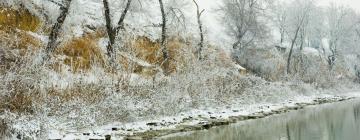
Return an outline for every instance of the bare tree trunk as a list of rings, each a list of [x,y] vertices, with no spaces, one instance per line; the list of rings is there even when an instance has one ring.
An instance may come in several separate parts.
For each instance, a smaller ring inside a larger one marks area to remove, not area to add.
[[[280,33],[281,35],[280,44],[283,45],[285,32],[285,29],[281,28],[280,31],[281,29]]]
[[[49,40],[48,44],[46,48],[46,51],[47,55],[48,55],[53,52],[56,48],[58,43],[57,40],[62,28],[63,24],[64,23],[69,12],[69,10],[72,0],[65,0],[64,3],[64,5],[60,5],[60,9],[61,11],[60,15],[57,19],[57,21],[52,28],[51,32],[49,36]]]
[[[354,67],[356,79],[357,82],[360,82],[360,70],[356,64]]]
[[[107,46],[107,54],[110,58],[111,57],[114,51],[113,46],[114,43],[115,45],[115,41],[116,35],[112,26],[111,18],[108,0],[103,0],[104,9],[106,25],[109,41],[108,45]]]
[[[328,57],[328,61],[327,59],[329,67],[330,72],[333,68],[335,64],[337,51],[336,48],[333,48],[331,47],[332,45],[329,47],[333,49],[330,49],[332,54],[329,56]]]
[[[167,22],[166,15],[164,7],[163,2],[162,0],[159,0],[160,8],[162,16],[162,33],[161,46],[162,54],[163,52],[164,61],[167,61],[168,57],[169,57],[168,54],[166,47],[166,37],[167,39],[166,35],[167,37],[166,32],[167,28],[166,26]]]
[[[290,67],[291,63],[291,59],[293,51],[293,49],[295,45],[296,40],[298,36],[299,31],[301,27],[302,26],[298,26],[298,27],[295,34],[294,38],[293,38],[289,54],[287,61],[287,73],[290,74],[291,72]]]
[[[197,51],[198,55],[198,59],[202,59],[202,53],[201,55],[202,50],[204,47],[204,41],[203,28],[201,20],[201,16],[204,11],[204,8],[201,12],[198,4],[196,1],[197,0],[193,0],[194,4],[196,5],[197,11],[197,19],[199,28],[200,40],[199,47]]]
[[[298,26],[297,27],[294,37],[292,40],[291,46],[289,54],[287,61],[287,74],[290,74],[291,72],[290,67],[291,63],[291,59],[293,51],[293,49],[295,45],[295,43],[298,37],[298,35],[300,31],[300,30],[302,27],[303,26],[306,14],[305,12],[304,14],[303,14]]]
[[[301,31],[300,39],[301,39],[300,47],[300,51],[302,51],[304,47],[305,37],[305,32],[303,28]]]
[[[117,28],[114,30],[116,30],[115,32],[116,36],[119,36],[119,31],[121,30],[125,30],[124,23],[125,18],[130,8],[132,1],[133,0],[128,0],[125,8],[121,15],[119,20],[118,23]],[[122,39],[119,39],[119,41],[122,41]],[[120,49],[122,48],[121,46]]]
[[[121,15],[120,20],[119,18],[118,24],[116,28],[113,27],[112,23],[110,10],[108,0],[103,0],[104,9],[106,25],[109,41],[109,42],[107,46],[107,55],[110,57],[112,57],[112,55],[114,52],[114,50],[113,45],[115,44],[115,40],[118,33],[121,29],[124,29],[124,21],[128,11],[131,5],[132,0],[128,0],[125,8]]]

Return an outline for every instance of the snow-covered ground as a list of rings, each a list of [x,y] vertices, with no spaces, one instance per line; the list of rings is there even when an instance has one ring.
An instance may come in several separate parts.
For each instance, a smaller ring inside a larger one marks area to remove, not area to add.
[[[308,96],[297,96],[290,100],[284,101],[277,103],[249,104],[250,105],[237,104],[235,103],[231,105],[223,107],[205,109],[203,110],[194,110],[182,113],[178,116],[161,117],[157,119],[130,123],[120,123],[116,122],[103,126],[96,127],[88,129],[76,130],[53,130],[48,133],[48,139],[59,139],[68,140],[79,139],[83,140],[90,139],[103,139],[107,136],[111,136],[112,139],[139,138],[150,138],[140,135],[147,132],[155,132],[161,130],[176,130],[172,132],[165,133],[165,135],[181,131],[175,131],[183,126],[194,127],[210,123],[213,121],[222,121],[226,120],[225,122],[234,117],[249,116],[257,117],[261,118],[273,114],[284,113],[295,109],[296,110],[309,105],[315,105],[324,103],[328,103],[346,100],[360,97],[360,92],[354,92],[341,93],[340,96],[331,94],[323,94]],[[163,136],[164,134],[158,133],[153,136]],[[183,130],[187,132],[192,130]]]

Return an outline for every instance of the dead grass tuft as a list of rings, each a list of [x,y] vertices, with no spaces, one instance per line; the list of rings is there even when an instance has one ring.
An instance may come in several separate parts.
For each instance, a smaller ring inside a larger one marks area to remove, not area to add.
[[[7,47],[10,49],[15,50],[19,50],[20,54],[18,55],[24,56],[30,50],[37,50],[41,48],[42,44],[42,42],[37,38],[27,32],[23,31],[18,31],[14,30],[10,31],[0,31],[0,41],[5,44],[7,45],[2,47]]]
[[[1,104],[0,110],[7,110],[11,112],[31,113],[33,113],[32,105],[33,101],[33,97],[29,95],[23,94],[25,93],[16,93],[14,94],[4,98],[3,104]]]
[[[163,70],[166,74],[169,74],[174,73],[180,70],[186,66],[185,57],[193,57],[194,59],[193,55],[188,55],[192,53],[192,49],[188,44],[187,46],[186,42],[178,38],[173,38],[168,40],[167,47],[170,59],[164,63],[164,59],[161,53],[160,44],[159,42],[153,41],[146,37],[138,37],[133,44],[131,49],[133,53],[134,53],[136,57],[149,63],[153,65],[161,65]]]
[[[52,113],[60,111],[63,109],[62,107],[72,102],[81,100],[85,104],[96,104],[104,100],[106,96],[103,91],[104,91],[103,87],[100,87],[96,85],[88,84],[76,84],[76,86],[61,90],[55,88],[51,88],[47,89],[46,94],[41,94],[37,88],[32,89],[26,86],[20,86],[15,89],[6,95],[1,97],[0,101],[0,113],[6,110],[15,113],[21,113],[30,114],[34,113],[36,106],[42,106],[46,105]],[[10,85],[16,85],[21,83],[14,82]]]
[[[104,89],[100,88],[95,88],[99,86],[97,86],[92,84],[87,84],[81,85],[83,84],[79,84],[74,87],[69,88],[61,90],[60,90],[53,88],[48,91],[48,95],[47,96],[53,99],[57,99],[59,104],[62,104],[73,101],[73,100],[82,99],[85,103],[92,104],[97,103],[105,98],[105,95],[102,90]]]
[[[35,32],[41,27],[41,22],[39,18],[32,14],[27,10],[25,8],[21,8],[18,10],[0,6],[0,41],[1,45],[0,52],[0,72],[7,71],[5,70],[9,69],[12,65],[13,67],[15,62],[22,59],[27,59],[23,57],[29,54],[27,53],[32,53],[42,47],[42,43],[39,38],[33,36],[28,32]],[[36,54],[31,54],[34,55]]]
[[[41,24],[41,20],[37,17],[24,8],[21,8],[18,10],[13,9],[5,7],[0,7],[0,30],[20,29],[21,30],[26,31],[30,31],[35,32],[40,28]]]
[[[29,113],[33,113],[33,105],[32,107],[33,102],[38,96],[38,92],[35,91],[37,90],[32,90],[35,88],[27,85],[20,80],[13,80],[8,83],[8,87],[7,87],[10,92],[7,94],[2,96],[0,100],[0,112],[7,110],[12,112]]]
[[[94,33],[85,35],[82,37],[74,38],[69,41],[68,41],[61,46],[63,47],[58,48],[56,52],[57,55],[62,55],[66,57],[63,61],[65,65],[71,66],[72,71],[75,72],[82,71],[90,69],[93,65],[97,65],[104,66],[105,64],[105,58],[104,53],[100,48],[98,44],[99,38],[100,40],[101,33],[97,32]]]
[[[145,61],[146,61],[151,64],[155,64],[161,62],[159,61],[163,61],[162,55],[159,53],[160,49],[160,44],[156,42],[151,41],[149,38],[145,37],[138,37],[133,45],[133,48],[130,50],[134,51],[136,57]]]
[[[41,48],[42,44],[42,42],[37,38],[24,31],[10,31],[6,32],[0,30],[0,44],[1,42],[0,49],[0,73],[2,73],[7,70],[16,65],[15,63],[19,61],[28,58],[25,56],[38,55],[34,53]]]

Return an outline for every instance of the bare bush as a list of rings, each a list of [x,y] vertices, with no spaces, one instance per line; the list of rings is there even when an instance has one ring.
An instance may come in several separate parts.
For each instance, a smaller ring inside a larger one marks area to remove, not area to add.
[[[253,47],[255,48],[242,49],[244,50],[234,52],[233,54],[233,58],[240,64],[248,69],[255,74],[259,76],[268,80],[276,81],[277,80],[281,80],[282,76],[284,76],[286,68],[286,62],[282,54],[274,48],[263,47],[265,48]]]
[[[334,76],[336,74],[333,72],[329,71],[327,64],[325,60],[321,58],[320,54],[317,54],[305,53],[301,51],[295,51],[293,57],[294,55],[294,58],[291,63],[292,63],[289,68],[294,73],[290,74],[292,76],[305,82],[306,83],[314,84],[319,87],[323,88],[327,88],[332,86],[336,83],[335,79],[336,80]]]

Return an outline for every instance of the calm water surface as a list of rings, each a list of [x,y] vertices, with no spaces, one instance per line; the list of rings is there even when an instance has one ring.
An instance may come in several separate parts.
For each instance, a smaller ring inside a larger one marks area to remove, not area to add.
[[[360,140],[360,100],[353,100],[351,101],[322,105],[311,107],[299,111],[295,111],[285,114],[257,120],[246,121],[226,126],[217,127],[207,130],[184,133],[165,137],[162,139],[175,140]]]

